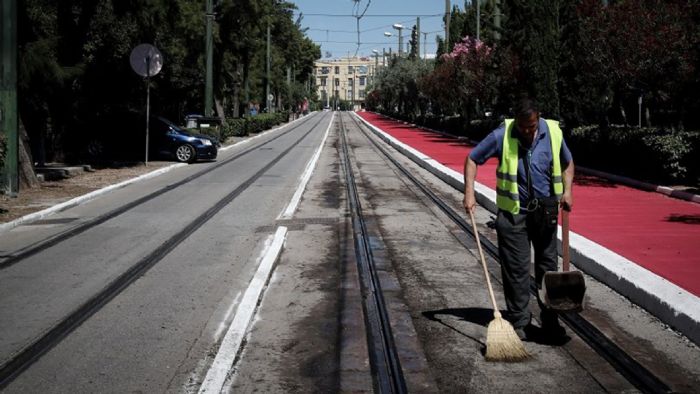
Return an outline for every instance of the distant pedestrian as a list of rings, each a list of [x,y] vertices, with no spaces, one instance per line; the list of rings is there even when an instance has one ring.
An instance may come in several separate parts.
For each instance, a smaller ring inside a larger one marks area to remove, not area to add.
[[[465,189],[463,205],[467,211],[475,209],[474,184],[478,167],[492,157],[499,157],[497,172],[497,201],[498,211],[495,225],[498,236],[498,247],[502,270],[502,278],[507,307],[507,316],[521,339],[525,339],[531,320],[531,314],[529,310],[531,245],[534,249],[536,285],[540,288],[545,271],[557,271],[557,220],[560,206],[569,211],[573,207],[572,184],[574,173],[574,163],[557,121],[541,119],[536,103],[529,99],[524,99],[516,105],[515,119],[508,119],[475,147],[465,161]],[[547,309],[538,298],[541,309],[542,332],[550,339],[556,340],[565,337],[565,332],[559,323],[557,312]]]

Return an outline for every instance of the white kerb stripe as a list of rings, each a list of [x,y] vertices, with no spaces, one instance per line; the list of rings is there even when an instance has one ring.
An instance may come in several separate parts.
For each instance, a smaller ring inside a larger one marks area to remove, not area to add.
[[[309,161],[302,176],[299,184],[293,196],[285,210],[281,214],[277,219],[286,219],[291,218],[297,208],[307,184],[314,170],[322,150],[327,138],[334,119],[335,113],[333,113],[329,124],[325,132],[325,134],[320,144],[315,153]]]
[[[0,224],[0,233],[23,224],[44,218],[54,213],[79,205],[104,194],[136,182],[154,177],[179,167],[188,165],[185,163],[177,163],[147,173],[134,178],[128,179],[119,183],[108,186],[88,193],[40,211],[32,213],[6,223]]]
[[[257,271],[250,283],[237,310],[233,320],[222,342],[218,352],[200,388],[199,393],[220,393],[237,354],[261,296],[264,286],[268,282],[273,267],[281,252],[287,232],[287,227],[281,226],[277,230],[270,246],[265,252]]]

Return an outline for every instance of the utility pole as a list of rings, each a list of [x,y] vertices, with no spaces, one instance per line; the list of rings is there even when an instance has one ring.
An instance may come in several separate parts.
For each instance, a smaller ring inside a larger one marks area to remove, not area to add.
[[[449,28],[450,30],[451,9],[450,0],[445,0],[445,44],[444,53],[449,53],[450,51],[450,44],[449,46],[450,39],[450,35]]]
[[[416,57],[420,59],[420,36],[421,32],[420,25],[420,17],[416,17],[416,34],[415,38],[416,42]]]
[[[500,39],[501,20],[500,7],[500,0],[493,0],[494,2],[494,40],[497,41]]]
[[[265,91],[266,109],[269,114],[271,111],[270,88],[270,54],[271,38],[271,34],[270,21],[268,21],[267,28],[267,33],[266,62],[266,89]]]
[[[428,33],[426,32],[423,33],[424,37],[423,47],[424,53],[424,59],[427,59],[427,37]]]
[[[19,190],[18,161],[18,122],[17,99],[17,0],[3,0],[0,6],[0,51],[2,58],[0,65],[0,134],[5,135],[6,145],[6,154],[2,171],[2,185],[5,193],[15,197]]]
[[[291,82],[291,68],[292,67],[288,66],[286,72],[287,70],[287,83],[288,99],[289,103],[288,104],[291,110],[293,111],[293,108],[294,104],[292,99]],[[308,82],[307,85],[308,87]]]
[[[209,118],[212,114],[213,102],[213,47],[212,26],[214,17],[213,10],[213,0],[206,0],[206,30],[205,45],[206,57],[205,92],[204,115]]]
[[[397,23],[392,26],[394,29],[398,31],[398,57],[401,57],[403,48],[402,49],[403,44],[402,37],[402,33],[403,25]]]
[[[480,5],[481,1],[480,0],[476,0],[476,40],[479,41],[480,39]]]

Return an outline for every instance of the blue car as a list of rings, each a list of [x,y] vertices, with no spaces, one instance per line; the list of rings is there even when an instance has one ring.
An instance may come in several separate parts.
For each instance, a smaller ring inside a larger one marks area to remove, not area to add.
[[[143,161],[145,157],[145,119],[141,114],[128,114],[116,115],[108,119],[103,119],[90,135],[82,137],[88,143],[83,149],[86,158],[93,162],[134,161]],[[163,117],[155,116],[150,118],[149,131],[149,160],[162,159],[191,163],[197,160],[214,160],[217,156],[219,144],[217,139],[209,136],[190,133]]]
[[[149,147],[149,153],[161,157],[169,157],[174,159],[179,162],[185,162],[189,163],[199,160],[213,160],[217,157],[219,142],[214,138],[206,135],[194,134],[182,129],[168,120],[162,117],[156,117],[151,120],[150,126]]]

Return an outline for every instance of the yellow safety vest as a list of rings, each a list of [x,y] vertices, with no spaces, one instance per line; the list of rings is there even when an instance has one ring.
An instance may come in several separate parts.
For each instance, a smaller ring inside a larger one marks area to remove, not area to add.
[[[514,123],[514,119],[506,119],[502,154],[499,166],[497,170],[497,205],[499,209],[515,214],[520,213],[520,204],[517,179],[518,161],[518,139],[512,136],[512,130]],[[560,153],[563,137],[562,132],[557,121],[549,120],[545,120],[549,130],[552,152],[552,178],[554,193],[559,200],[563,193],[563,186],[560,159]]]

